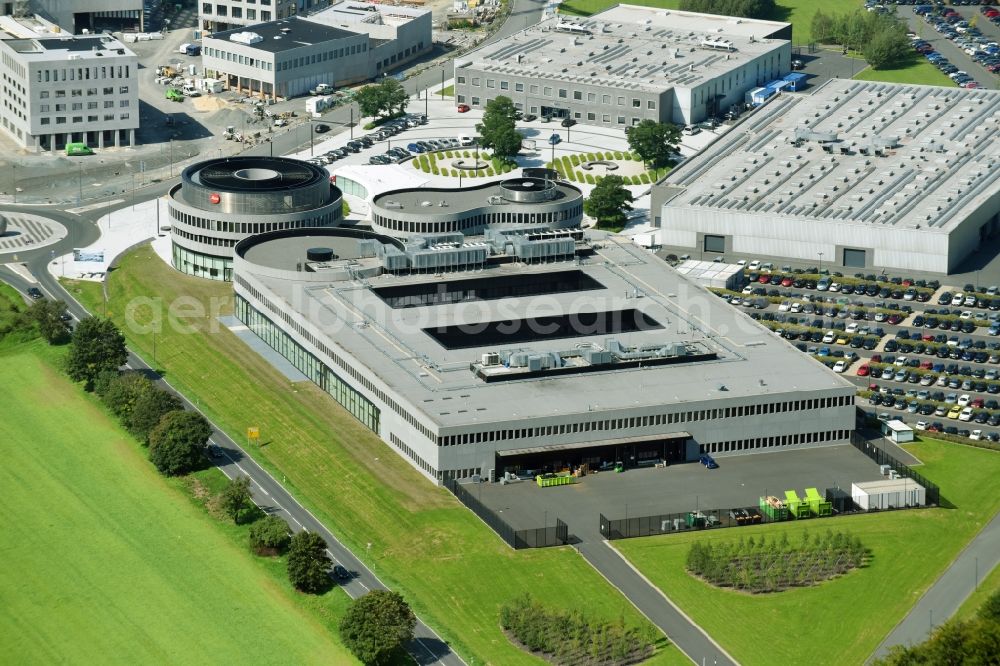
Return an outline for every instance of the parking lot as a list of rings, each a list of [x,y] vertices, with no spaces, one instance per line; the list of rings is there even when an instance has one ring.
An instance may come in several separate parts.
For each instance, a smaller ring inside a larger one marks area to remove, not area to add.
[[[968,283],[955,285],[876,274],[819,275],[806,269],[782,270],[773,266],[770,272],[746,271],[750,284],[740,292],[715,292],[823,364],[842,372],[859,387],[859,406],[874,415],[885,413],[926,429],[1000,441],[1000,395],[1000,289],[993,285]]]
[[[924,51],[935,54],[928,59],[944,73],[953,77],[958,76],[958,72],[965,72],[968,77],[961,77],[960,83],[974,82],[974,87],[995,89],[996,73],[989,70],[1000,62],[1000,49],[996,44],[1000,37],[1000,29],[984,14],[981,6],[940,6],[934,11],[925,13],[919,7],[926,3],[920,3],[916,6],[901,6],[897,8],[898,16],[904,20],[920,41]],[[926,52],[921,57],[929,57]]]
[[[609,519],[724,508],[757,506],[759,497],[769,495],[783,495],[785,490],[794,489],[802,496],[805,488],[816,487],[822,495],[826,488],[838,487],[850,490],[851,482],[880,479],[879,467],[871,459],[849,444],[825,447],[722,457],[718,468],[709,470],[697,462],[674,465],[664,468],[630,469],[624,473],[606,472],[588,475],[572,485],[542,488],[530,480],[508,485],[479,483],[468,489],[517,530],[554,525],[557,517],[568,524],[569,532],[583,541],[600,541],[599,517],[602,513]]]

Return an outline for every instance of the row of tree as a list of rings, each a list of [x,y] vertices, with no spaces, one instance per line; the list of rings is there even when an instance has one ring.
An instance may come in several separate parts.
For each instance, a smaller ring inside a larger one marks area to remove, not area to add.
[[[527,593],[500,607],[500,627],[529,651],[544,654],[547,661],[557,664],[596,664],[607,665],[636,663],[649,657],[653,650],[653,636],[651,630],[627,626],[622,618],[612,623],[591,619],[578,610],[566,612],[546,608]]]
[[[679,10],[705,13],[763,19],[768,19],[774,17],[775,5],[775,0],[681,0]]]
[[[867,63],[875,69],[885,69],[898,66],[914,55],[908,38],[906,24],[893,13],[882,13],[857,10],[850,13],[833,15],[817,10],[811,22],[811,30],[814,40],[823,43],[833,43],[842,45],[847,49],[862,53]]]
[[[64,302],[42,299],[34,302],[26,308],[19,302],[9,302],[4,299],[3,303],[4,311],[0,313],[0,339],[18,337],[25,340],[34,338],[39,335],[51,344],[63,344],[69,341],[71,330],[66,317],[66,307]]]
[[[1000,592],[994,592],[984,603],[971,620],[952,620],[935,629],[928,640],[913,646],[898,645],[891,648],[888,656],[875,662],[876,666],[897,666],[983,664],[1000,664]]]
[[[734,542],[694,542],[689,549],[686,565],[689,571],[714,585],[746,590],[754,593],[775,592],[793,587],[810,585],[842,574],[863,564],[868,553],[858,538],[829,531],[812,539],[807,529],[799,543],[790,542],[785,532],[780,539],[767,539],[765,535],[755,541],[752,537]]]

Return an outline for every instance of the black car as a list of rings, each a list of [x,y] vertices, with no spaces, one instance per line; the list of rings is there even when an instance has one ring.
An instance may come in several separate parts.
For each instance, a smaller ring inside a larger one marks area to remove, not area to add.
[[[537,118],[536,114],[532,114],[528,113],[530,114],[525,114],[522,116],[522,120],[526,122],[530,122],[536,120]]]
[[[345,581],[350,579],[351,575],[349,571],[343,566],[338,564],[333,567],[333,574],[335,578],[341,581]]]
[[[314,125],[314,131],[317,133],[324,133],[330,130],[330,128],[327,124],[318,123]]]
[[[29,287],[27,290],[27,294],[30,298],[34,300],[38,300],[44,298],[44,294],[36,287]]]
[[[567,128],[574,126],[578,122],[571,118],[564,118],[561,122],[561,126]]]

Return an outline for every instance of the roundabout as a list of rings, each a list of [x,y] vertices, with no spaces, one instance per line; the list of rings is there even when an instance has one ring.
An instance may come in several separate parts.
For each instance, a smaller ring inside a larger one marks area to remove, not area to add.
[[[0,216],[0,255],[43,247],[54,244],[66,237],[67,229],[61,224],[51,219],[34,214],[18,211],[1,211]]]

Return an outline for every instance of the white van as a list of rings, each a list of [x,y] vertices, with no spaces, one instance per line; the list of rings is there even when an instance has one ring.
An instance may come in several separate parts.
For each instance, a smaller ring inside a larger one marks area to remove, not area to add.
[[[465,135],[458,135],[457,139],[461,146],[471,146],[474,144],[474,140],[472,137]]]

